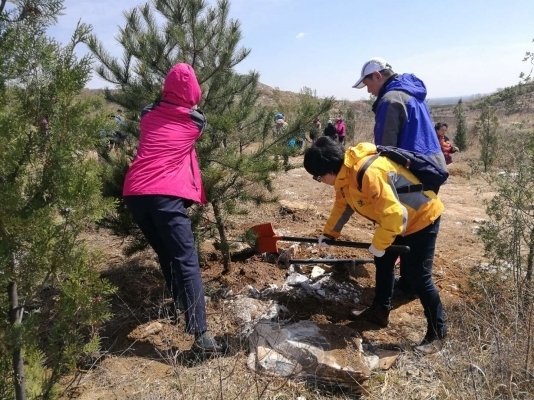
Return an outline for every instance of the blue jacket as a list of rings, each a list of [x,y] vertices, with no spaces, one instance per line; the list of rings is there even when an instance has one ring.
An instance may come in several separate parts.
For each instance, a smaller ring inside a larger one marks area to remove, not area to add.
[[[427,104],[425,102],[427,91],[423,82],[413,74],[404,74],[393,76],[383,85],[373,106],[373,111],[375,115],[375,126],[374,131],[375,145],[394,146],[428,155],[433,155],[440,164],[446,169],[445,163]]]

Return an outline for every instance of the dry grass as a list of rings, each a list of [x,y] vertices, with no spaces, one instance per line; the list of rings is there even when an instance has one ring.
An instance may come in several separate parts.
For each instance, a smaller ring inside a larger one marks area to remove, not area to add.
[[[475,272],[469,279],[473,285],[460,287],[461,294],[446,309],[450,334],[442,351],[435,355],[423,357],[413,352],[411,340],[401,339],[397,345],[403,351],[393,369],[373,373],[365,399],[534,399],[532,328],[534,322],[532,305],[518,301],[517,292],[512,281]],[[344,393],[340,388],[324,388],[313,382],[298,382],[258,375],[246,367],[247,342],[237,334],[225,336],[231,350],[227,357],[214,359],[190,358],[184,349],[192,343],[174,325],[164,323],[158,346],[138,339],[129,342],[127,347],[107,347],[108,354],[76,378],[63,397],[88,400],[105,399],[278,399],[335,399],[342,400],[356,398],[353,394]],[[443,188],[454,196],[456,206],[463,212],[473,204],[463,202],[468,195],[462,183],[473,184],[474,178],[481,174],[478,166],[479,148],[474,144],[467,151],[453,155],[454,163],[449,166],[452,183],[458,183],[457,192],[448,187]],[[455,246],[481,246],[470,242],[472,238],[465,220],[466,237],[460,237],[451,227],[461,218],[449,210],[448,219],[444,224],[451,232],[441,232],[441,241],[445,240],[447,233],[458,236],[447,240],[451,252],[458,251]],[[357,117],[353,142],[372,141],[373,114],[360,113]],[[131,304],[124,302],[117,307],[124,312],[124,322],[143,327],[158,317],[149,311],[139,318]],[[534,128],[531,117],[526,115],[506,116],[500,114],[502,134],[509,128],[524,130]],[[295,181],[295,196],[305,202],[305,196],[311,196],[316,205],[323,206],[330,201],[324,193],[308,193],[302,189],[302,181]],[[472,266],[465,261],[454,260],[447,264],[454,265],[455,276],[447,269],[448,278],[459,284]],[[477,113],[468,111],[468,128],[472,129]],[[217,317],[221,321],[228,320],[230,316],[222,314]],[[163,304],[156,304],[151,309],[164,310]],[[450,110],[441,110],[443,116],[450,117]],[[450,132],[454,132],[454,123],[448,120]],[[117,312],[115,319],[121,319],[123,315]],[[118,265],[126,262],[119,258]],[[149,292],[146,297],[153,301]],[[292,189],[293,183],[285,189]]]
[[[531,331],[532,315],[532,306],[527,316],[520,317],[510,301],[496,301],[488,292],[487,297],[481,297],[475,306],[460,302],[452,309],[448,310],[448,323],[452,333],[441,352],[432,356],[420,357],[409,350],[397,361],[396,368],[386,373],[378,373],[371,379],[369,399],[531,399],[534,392]]]

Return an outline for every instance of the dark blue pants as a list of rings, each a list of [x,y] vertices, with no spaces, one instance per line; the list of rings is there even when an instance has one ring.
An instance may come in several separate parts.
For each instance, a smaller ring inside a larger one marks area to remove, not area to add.
[[[444,319],[444,312],[438,291],[432,280],[432,269],[437,236],[439,229],[440,217],[434,223],[419,231],[403,237],[399,235],[392,244],[410,246],[410,252],[401,255],[402,275],[414,293],[418,295],[424,309],[424,313],[427,320],[427,334],[434,334],[443,337],[447,331]],[[394,265],[398,254],[393,252],[386,252],[382,258],[375,257],[376,273],[376,285],[374,303],[390,309],[394,283]]]
[[[125,202],[133,217],[149,243],[156,253],[168,288],[175,302],[180,299],[185,308],[186,331],[190,333],[202,332],[207,330],[204,291],[190,219],[187,214],[184,202],[189,201],[177,197],[156,195],[146,195],[144,196],[130,196],[124,197]]]

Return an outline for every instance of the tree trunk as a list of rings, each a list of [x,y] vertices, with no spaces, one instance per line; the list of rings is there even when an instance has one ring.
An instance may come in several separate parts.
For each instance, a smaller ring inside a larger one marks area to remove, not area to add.
[[[17,400],[26,400],[24,367],[21,349],[22,343],[22,339],[19,327],[14,326],[21,321],[22,311],[18,304],[18,297],[17,286],[15,282],[8,283],[7,291],[10,304],[9,317],[10,322],[15,329],[14,346],[13,344],[12,356],[14,375],[15,392]]]
[[[219,234],[221,242],[221,246],[220,250],[222,254],[223,258],[223,273],[225,274],[230,272],[230,253],[228,239],[227,239],[225,227],[221,209],[218,201],[214,201],[210,204],[212,204],[213,209],[217,227]]]
[[[530,287],[532,279],[532,275],[534,263],[534,228],[532,228],[530,232],[530,236],[529,251],[527,262],[527,267],[525,280],[526,280],[527,287]]]

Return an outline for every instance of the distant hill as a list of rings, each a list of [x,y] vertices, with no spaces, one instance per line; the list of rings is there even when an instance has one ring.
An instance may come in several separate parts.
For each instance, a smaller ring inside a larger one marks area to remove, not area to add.
[[[429,106],[442,106],[456,104],[461,98],[464,103],[466,103],[482,99],[490,94],[474,94],[476,95],[456,96],[452,97],[432,98],[427,99]]]
[[[456,105],[459,99],[468,105],[467,110],[477,110],[480,106],[482,99],[488,99],[492,105],[496,106],[504,109],[507,96],[512,92],[518,95],[516,103],[520,103],[523,112],[528,109],[531,109],[534,98],[534,83],[516,85],[509,88],[502,89],[490,94],[478,94],[427,99],[429,105],[436,113],[444,118],[450,117],[452,122],[452,110],[454,105]],[[298,101],[300,95],[296,92],[281,90],[259,82],[258,88],[260,95],[259,100],[259,104],[264,106],[275,107],[280,103],[285,104]],[[369,111],[370,107],[368,102],[363,100],[351,101],[338,99],[337,106],[345,106],[349,104],[353,107],[357,114],[365,113]],[[103,94],[104,89],[84,89],[82,93],[86,95]],[[117,106],[109,104],[110,109]],[[338,107],[334,106],[334,112]]]

